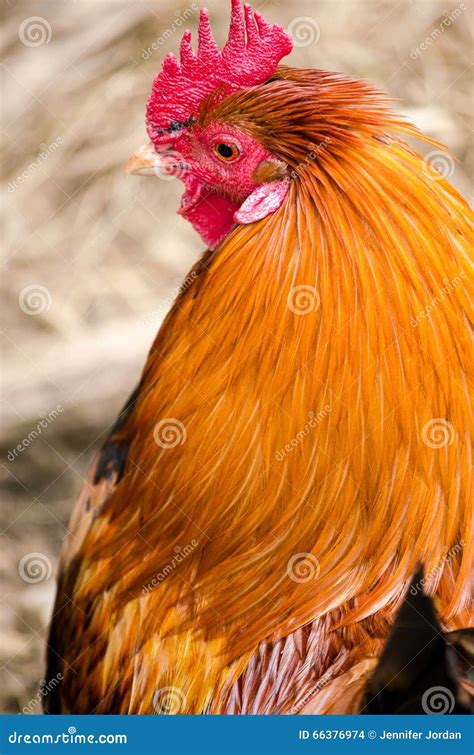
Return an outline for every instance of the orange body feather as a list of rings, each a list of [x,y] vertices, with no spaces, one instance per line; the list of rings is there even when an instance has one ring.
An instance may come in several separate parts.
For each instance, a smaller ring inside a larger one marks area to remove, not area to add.
[[[159,713],[160,694],[172,687],[181,713],[226,712],[335,712],[354,709],[418,562],[425,564],[426,590],[434,596],[445,627],[456,628],[472,623],[470,533],[472,529],[469,365],[469,208],[444,178],[426,169],[419,155],[393,135],[397,132],[418,133],[389,112],[381,96],[367,85],[338,75],[281,68],[271,82],[231,96],[215,107],[207,102],[199,115],[245,127],[288,166],[293,180],[281,210],[252,225],[237,227],[212,254],[207,253],[167,317],[150,352],[134,406],[113,438],[129,444],[126,468],[119,482],[114,475],[94,486],[95,467],[79,501],[64,552],[53,639],[63,675],[61,711]],[[154,442],[155,424],[166,417],[178,420],[186,427],[186,441],[163,449]],[[287,567],[299,553],[315,574],[292,580]],[[437,426],[450,435],[443,444],[428,436]]]

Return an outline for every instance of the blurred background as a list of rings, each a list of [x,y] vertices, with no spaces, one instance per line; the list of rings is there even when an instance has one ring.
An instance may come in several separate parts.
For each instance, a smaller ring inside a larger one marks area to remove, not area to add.
[[[2,404],[3,433],[1,455],[3,497],[0,516],[3,543],[0,551],[1,593],[0,684],[2,712],[41,713],[39,686],[44,674],[44,643],[54,592],[54,574],[69,515],[91,458],[138,378],[150,344],[185,275],[203,249],[202,241],[176,213],[182,188],[180,181],[125,176],[122,169],[130,153],[146,141],[143,112],[153,77],[167,51],[177,51],[183,29],[197,29],[199,3],[185,0],[8,0],[4,6],[1,127],[3,134],[3,339]],[[332,69],[370,80],[398,100],[394,106],[427,133],[447,144],[459,162],[448,163],[452,182],[467,196],[472,165],[470,3],[429,0],[255,0],[254,7],[295,35],[295,50],[285,62],[298,66]],[[230,7],[226,0],[206,0],[218,43],[225,41]]]

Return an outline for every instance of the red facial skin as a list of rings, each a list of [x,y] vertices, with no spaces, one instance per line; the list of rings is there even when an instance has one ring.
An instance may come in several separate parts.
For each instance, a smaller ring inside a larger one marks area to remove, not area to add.
[[[248,134],[239,129],[225,124],[214,123],[204,128],[196,126],[187,129],[174,140],[168,158],[165,146],[159,150],[165,161],[169,161],[169,172],[173,172],[185,183],[185,191],[182,197],[179,214],[190,222],[211,249],[215,248],[236,224],[237,220],[234,216],[244,202],[259,186],[253,179],[255,171],[262,161],[274,157],[261,144]],[[214,147],[220,143],[230,144],[237,148],[239,154],[229,162],[216,154]],[[247,216],[245,223],[260,217],[256,214]],[[268,184],[270,193],[273,185]]]

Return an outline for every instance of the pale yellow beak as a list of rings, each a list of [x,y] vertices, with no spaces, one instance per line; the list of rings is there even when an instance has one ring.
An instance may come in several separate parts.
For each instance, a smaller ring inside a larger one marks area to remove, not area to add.
[[[137,175],[156,176],[160,166],[160,157],[155,150],[153,143],[149,142],[149,143],[142,145],[136,152],[131,155],[126,164],[125,171],[130,174]]]

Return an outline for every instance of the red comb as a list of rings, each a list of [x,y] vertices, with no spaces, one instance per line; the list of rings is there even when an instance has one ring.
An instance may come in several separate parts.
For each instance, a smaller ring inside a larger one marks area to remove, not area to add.
[[[165,57],[161,71],[154,79],[152,91],[147,104],[146,123],[149,136],[156,145],[170,142],[170,137],[177,136],[180,130],[189,126],[203,99],[217,88],[221,89],[224,96],[238,90],[262,83],[274,73],[280,60],[292,50],[292,40],[282,27],[269,23],[246,3],[242,8],[239,0],[232,0],[230,28],[228,39],[222,51],[218,49],[212,34],[207,8],[201,10],[198,31],[198,48],[196,53],[192,50],[190,32],[186,30],[181,41],[180,61],[171,52]]]

